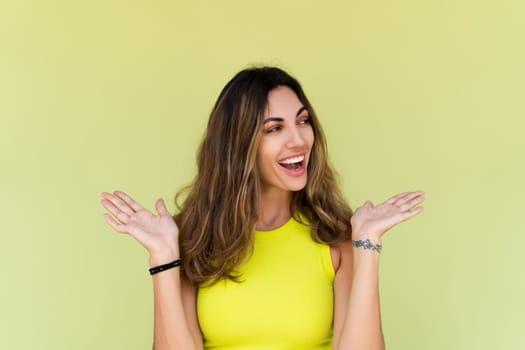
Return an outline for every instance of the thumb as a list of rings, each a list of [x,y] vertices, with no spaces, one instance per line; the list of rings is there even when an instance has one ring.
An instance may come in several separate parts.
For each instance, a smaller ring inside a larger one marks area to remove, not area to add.
[[[373,206],[373,205],[372,201],[368,200],[367,200],[364,205],[365,206],[368,208],[372,208]]]
[[[156,202],[156,208],[159,215],[170,215],[166,207],[163,199],[158,199]]]

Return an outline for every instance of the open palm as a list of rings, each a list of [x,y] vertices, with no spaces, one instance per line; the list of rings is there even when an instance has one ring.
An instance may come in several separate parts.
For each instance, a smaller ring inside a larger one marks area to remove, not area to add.
[[[417,206],[425,200],[425,193],[422,191],[406,192],[393,196],[384,202],[374,206],[371,201],[367,201],[364,205],[356,209],[351,219],[352,230],[354,239],[367,238],[374,238],[378,239],[387,231],[394,226],[401,222],[408,220],[423,211],[423,207]]]
[[[104,198],[101,203],[113,216],[105,213],[104,218],[109,225],[118,232],[130,234],[151,253],[157,252],[178,246],[178,228],[172,216],[168,211],[162,198],[156,201],[157,216],[143,207],[124,192],[116,191],[112,194],[104,192],[100,195]]]

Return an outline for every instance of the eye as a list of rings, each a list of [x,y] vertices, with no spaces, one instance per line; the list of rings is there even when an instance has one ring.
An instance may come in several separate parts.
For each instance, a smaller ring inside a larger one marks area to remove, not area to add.
[[[306,118],[302,118],[301,121],[300,119],[298,123],[302,125],[306,124],[310,124],[310,118],[308,117],[304,117]]]
[[[283,128],[279,125],[275,125],[277,126],[274,126],[270,128],[265,130],[266,133],[269,133],[276,132],[282,129]]]

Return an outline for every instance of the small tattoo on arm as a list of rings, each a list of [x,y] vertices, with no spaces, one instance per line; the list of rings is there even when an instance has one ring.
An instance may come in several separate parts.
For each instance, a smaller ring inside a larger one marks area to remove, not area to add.
[[[374,251],[381,252],[382,248],[382,245],[378,244],[374,244],[368,239],[365,240],[367,241],[359,240],[352,240],[352,243],[353,247],[359,248],[361,247],[365,249]]]

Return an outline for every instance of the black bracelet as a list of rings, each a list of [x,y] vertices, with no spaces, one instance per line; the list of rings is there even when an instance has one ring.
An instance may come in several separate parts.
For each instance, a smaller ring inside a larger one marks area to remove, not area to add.
[[[160,272],[182,265],[182,259],[179,258],[169,263],[150,268],[149,271],[150,275],[153,275]]]
[[[374,251],[381,252],[382,248],[382,245],[378,244],[372,244],[370,240],[368,239],[365,240],[367,241],[357,240],[358,241],[352,240],[352,243],[353,247],[358,247],[356,248],[363,247],[364,249],[368,249]]]

